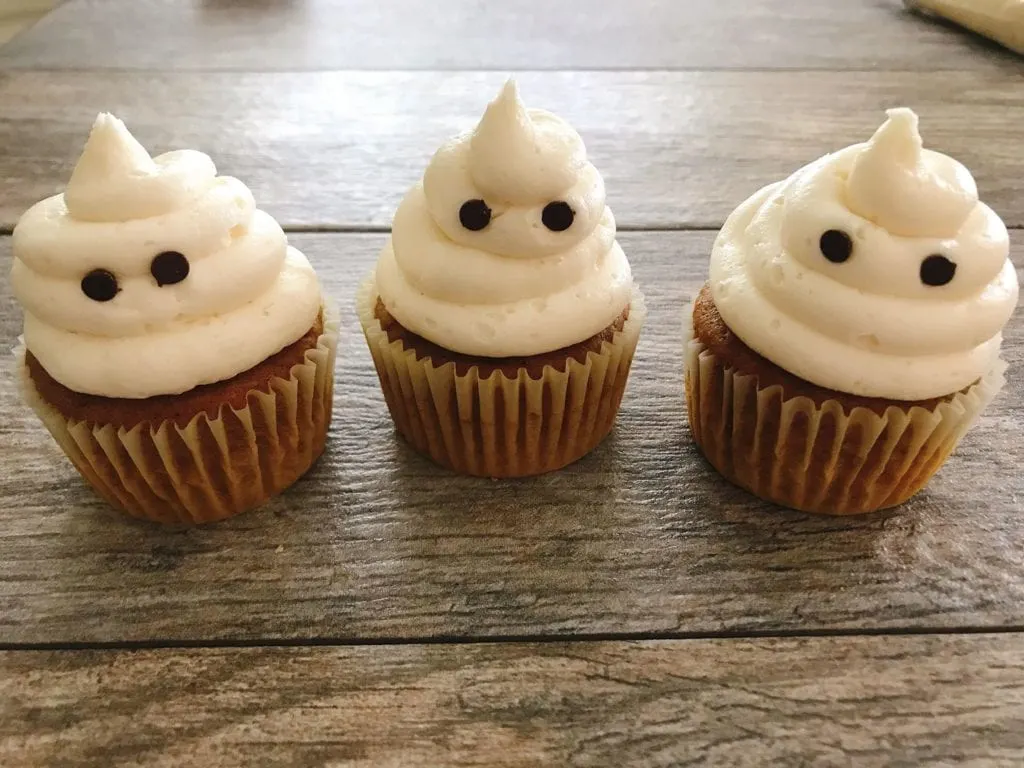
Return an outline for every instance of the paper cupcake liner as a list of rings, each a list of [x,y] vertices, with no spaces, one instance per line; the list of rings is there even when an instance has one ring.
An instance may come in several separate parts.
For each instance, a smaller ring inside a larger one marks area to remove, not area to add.
[[[694,439],[709,461],[725,478],[764,499],[799,510],[837,515],[865,513],[901,504],[924,487],[1005,383],[1006,364],[1001,361],[975,385],[931,409],[915,406],[908,409],[890,406],[882,416],[862,406],[846,410],[838,400],[828,400],[818,405],[805,396],[784,399],[782,386],[759,387],[755,376],[737,373],[693,336],[692,311],[687,315],[688,335],[685,351],[685,384],[689,420]]]
[[[22,395],[82,475],[107,502],[134,517],[162,523],[200,524],[220,520],[254,508],[287,488],[306,472],[323,451],[332,409],[334,366],[340,322],[338,309],[325,303],[323,310],[324,329],[315,346],[306,352],[304,363],[293,366],[289,379],[273,377],[262,388],[248,391],[243,409],[222,406],[216,419],[200,412],[183,427],[170,420],[157,425],[146,423],[127,428],[68,419],[42,398],[28,372],[23,345],[14,351],[19,364]]]
[[[611,342],[603,342],[600,354],[589,352],[584,363],[570,358],[563,372],[546,365],[539,379],[532,379],[524,368],[512,379],[498,371],[482,379],[476,366],[459,376],[452,361],[436,367],[429,358],[420,359],[400,341],[390,342],[374,313],[378,295],[372,277],[361,286],[357,296],[357,310],[386,401],[398,432],[418,451],[443,466],[464,474],[491,477],[519,477],[539,474],[563,468],[593,450],[611,430],[619,408],[646,311],[642,293],[634,286],[627,321]]]

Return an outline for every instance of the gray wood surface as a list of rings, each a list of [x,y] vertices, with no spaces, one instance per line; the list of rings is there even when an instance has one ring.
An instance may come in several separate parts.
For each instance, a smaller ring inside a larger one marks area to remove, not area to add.
[[[223,172],[243,178],[263,206],[286,226],[344,228],[387,227],[401,195],[419,178],[432,153],[449,136],[473,125],[503,81],[504,73],[205,73],[201,74],[28,72],[0,74],[0,145],[5,149],[0,174],[0,228],[10,228],[30,204],[64,187],[98,110],[115,110],[153,153],[185,147],[208,151]],[[945,72],[934,73],[624,72],[524,73],[519,80],[527,102],[558,111],[577,126],[606,182],[610,201],[621,227],[717,227],[738,203],[762,185],[779,179],[822,154],[868,138],[884,118],[884,108],[906,104],[919,111],[927,143],[956,157],[972,170],[987,202],[1012,226],[1024,226],[1024,155],[1019,151],[1024,114],[1023,63],[1007,73]]]
[[[904,766],[929,764],[1012,767],[1024,763],[1024,642],[1019,635],[979,635],[616,643],[528,644],[61,652],[0,654],[6,696],[0,701],[0,753],[6,765],[76,766],[290,766],[347,765],[484,767],[722,765]]]
[[[9,643],[292,638],[363,639],[611,633],[771,632],[845,628],[1024,626],[1024,456],[1021,363],[1024,356],[1024,317],[1017,313],[1006,332],[1005,354],[1011,365],[1011,383],[927,491],[899,510],[864,519],[833,520],[779,511],[726,484],[705,464],[689,439],[684,417],[680,363],[682,310],[704,278],[712,233],[629,233],[621,237],[651,308],[616,431],[596,453],[563,472],[517,483],[455,477],[421,460],[396,440],[351,304],[356,285],[372,264],[384,235],[294,235],[345,310],[335,418],[325,457],[305,480],[266,508],[210,529],[171,531],[124,520],[93,495],[16,397],[9,356],[0,357],[0,437],[5,463],[0,478],[0,641]],[[11,345],[21,322],[4,283],[0,286],[0,345]],[[7,271],[9,238],[0,239],[0,271]],[[1024,239],[1016,232],[1015,263],[1024,267]]]
[[[714,228],[750,192],[828,151],[868,137],[887,107],[909,105],[920,113],[926,142],[970,167],[985,198],[1013,228],[1013,261],[1024,271],[1023,60],[955,28],[908,15],[899,0],[690,0],[540,2],[536,0],[70,0],[0,50],[0,704],[0,766],[341,765],[367,766],[1014,765],[1024,764],[1024,317],[1018,312],[1005,332],[1011,382],[927,491],[900,509],[861,519],[817,518],[773,508],[724,483],[702,460],[686,432],[681,387],[681,313],[703,279]],[[9,287],[10,230],[25,207],[63,188],[97,110],[116,111],[152,151],[198,147],[251,186],[260,204],[292,231],[345,311],[335,418],[325,457],[304,481],[260,511],[202,530],[170,530],[122,519],[90,492],[16,395],[10,354],[21,324]],[[355,287],[374,261],[397,202],[443,139],[473,123],[508,73],[517,73],[528,104],[553,109],[577,125],[605,178],[627,251],[651,308],[617,429],[599,451],[563,472],[523,482],[496,482],[452,476],[413,454],[395,438],[352,308]]]
[[[491,3],[480,0],[436,0],[426,5],[414,0],[205,0],[183,3],[176,0],[71,0],[0,52],[0,66],[39,68],[196,69],[263,70],[360,69],[801,68],[856,70],[877,68],[927,71],[1001,66],[1012,58],[984,41],[907,13],[899,0],[819,0],[795,3],[790,0],[650,0],[645,3],[519,0]]]

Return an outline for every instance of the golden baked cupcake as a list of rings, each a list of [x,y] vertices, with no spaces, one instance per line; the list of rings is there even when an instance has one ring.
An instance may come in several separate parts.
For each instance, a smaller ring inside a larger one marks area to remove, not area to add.
[[[691,331],[686,352],[686,391],[693,437],[709,460],[726,478],[765,499],[797,509],[832,514],[864,513],[899,504],[923,488],[1003,384],[1004,363],[999,359],[1002,329],[1014,310],[1018,294],[1017,274],[1008,257],[1008,232],[999,217],[979,200],[975,182],[965,167],[945,155],[923,148],[914,112],[897,108],[869,141],[826,156],[753,195],[728,218],[713,247],[709,280],[700,292],[688,321]]]
[[[13,235],[12,288],[25,313],[23,345],[18,351],[23,395],[80,472],[107,501],[132,516],[162,522],[206,523],[253,508],[297,480],[322,452],[330,417],[338,317],[325,303],[314,270],[270,216],[256,208],[248,187],[234,178],[218,176],[210,157],[188,149],[151,157],[116,117],[100,114],[64,193],[39,202],[20,218]]]
[[[549,112],[525,109],[511,80],[472,131],[454,138],[435,153],[422,179],[403,199],[393,221],[393,232],[371,276],[358,293],[357,309],[396,430],[417,449],[442,465],[470,475],[500,477],[533,475],[561,468],[591,451],[612,430],[646,311],[626,257],[616,241],[614,217],[606,205],[603,179],[587,158],[582,139],[567,123]]]

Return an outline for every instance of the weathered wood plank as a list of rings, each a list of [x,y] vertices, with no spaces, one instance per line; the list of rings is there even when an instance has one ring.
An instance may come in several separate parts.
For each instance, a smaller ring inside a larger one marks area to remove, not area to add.
[[[404,191],[419,178],[431,154],[448,136],[472,125],[502,83],[502,73],[294,73],[260,74],[50,73],[28,72],[0,75],[0,227],[10,227],[30,204],[63,188],[98,109],[117,111],[152,152],[192,146],[210,153],[224,173],[236,175],[252,187],[258,201],[286,226],[386,227]],[[526,73],[520,80],[528,103],[557,110],[578,127],[607,183],[609,200],[622,227],[717,227],[738,203],[761,185],[781,178],[826,152],[867,138],[882,120],[884,108],[905,104],[919,110],[928,143],[959,158],[974,172],[984,196],[1011,226],[1024,226],[1024,157],[1020,151],[1020,126],[1024,124],[1024,92],[1020,70],[1008,73],[800,73],[788,72]]]
[[[199,650],[17,652],[0,654],[6,696],[0,702],[0,752],[9,766],[196,765],[518,766],[843,765],[874,766],[944,764],[984,766],[1019,765],[1024,759],[1024,639],[1019,635],[980,635],[611,643],[506,644],[336,648],[264,648]]]
[[[307,0],[300,2],[217,0],[182,5],[174,0],[74,0],[52,13],[38,27],[0,51],[0,66],[35,68],[229,69],[233,70],[358,69],[462,69],[729,68],[906,69],[924,71],[995,67],[1013,61],[996,49],[946,26],[929,23],[906,12],[899,0],[856,2],[829,0],[795,5],[787,0],[739,2],[655,0],[640,7],[627,3],[540,3],[535,0],[510,0],[500,4],[437,0],[426,9],[415,0]]]
[[[626,233],[622,240],[649,300],[650,312],[617,430],[596,453],[561,473],[519,482],[496,482],[451,476],[417,457],[396,440],[350,303],[382,240],[382,235],[300,235],[292,239],[309,253],[328,289],[344,306],[346,334],[338,374],[337,411],[326,455],[309,477],[268,507],[225,524],[203,530],[169,531],[120,519],[90,492],[16,397],[10,357],[0,357],[0,511],[0,643],[228,638],[357,638],[532,635],[554,633],[765,631],[823,628],[1014,626],[1024,624],[1024,479],[1023,316],[1018,312],[1005,334],[1012,382],[926,492],[898,511],[866,519],[821,519],[776,510],[727,485],[701,460],[685,428],[680,362],[682,307],[703,280],[712,233]],[[0,347],[12,345],[20,323],[5,280],[0,283]],[[0,239],[0,271],[8,270],[9,238]],[[1019,235],[1015,263],[1024,267]]]

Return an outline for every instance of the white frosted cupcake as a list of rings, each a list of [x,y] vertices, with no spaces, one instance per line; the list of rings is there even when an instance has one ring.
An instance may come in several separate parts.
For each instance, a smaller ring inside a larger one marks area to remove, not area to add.
[[[824,157],[752,196],[730,216],[714,244],[709,280],[695,302],[687,354],[686,388],[693,436],[713,465],[727,478],[762,497],[797,509],[838,514],[866,512],[901,503],[927,484],[1002,385],[1005,366],[999,358],[1002,330],[1014,310],[1018,293],[1017,274],[1008,257],[1008,235],[1002,220],[979,199],[975,183],[967,169],[948,156],[923,148],[914,112],[897,108],[869,141]]]
[[[338,317],[326,307],[313,269],[270,216],[256,208],[251,192],[237,179],[218,176],[210,157],[192,150],[174,151],[152,159],[118,119],[100,114],[64,193],[39,202],[23,215],[14,230],[12,286],[25,312],[24,347],[18,350],[24,396],[84,477],[113,505],[136,517],[159,521],[200,523],[221,519],[253,507],[295,482],[322,452],[330,415]]]
[[[395,216],[392,235],[372,275],[358,295],[358,311],[388,405],[399,433],[419,450],[443,465],[468,474],[498,477],[531,475],[558,469],[591,451],[613,427],[646,310],[625,256],[615,237],[615,221],[605,202],[604,180],[587,158],[582,139],[565,121],[545,111],[525,109],[511,80],[472,131],[454,138],[435,153],[422,180],[404,198]]]

